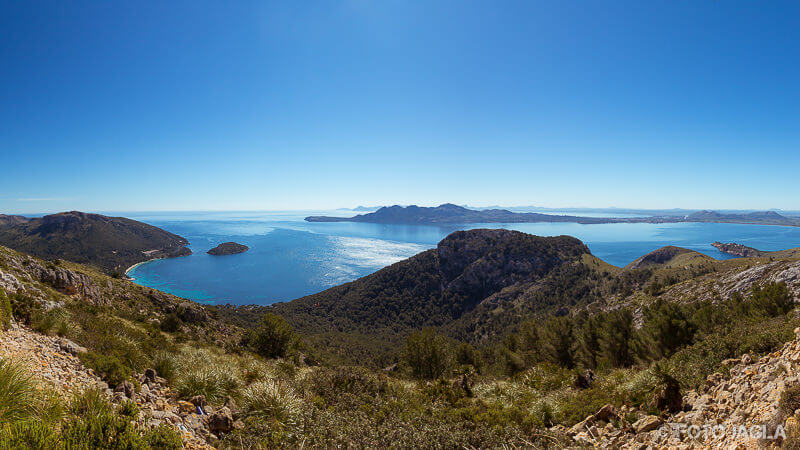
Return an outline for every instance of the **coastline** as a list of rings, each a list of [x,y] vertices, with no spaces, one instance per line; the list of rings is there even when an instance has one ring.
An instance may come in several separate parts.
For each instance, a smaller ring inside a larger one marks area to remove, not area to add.
[[[135,264],[127,268],[124,273],[125,278],[129,280],[133,280],[136,278],[131,277],[129,274],[130,271],[143,264],[150,263],[148,262],[156,261],[161,259],[165,259],[164,257],[160,257],[158,258],[154,258],[144,261]]]

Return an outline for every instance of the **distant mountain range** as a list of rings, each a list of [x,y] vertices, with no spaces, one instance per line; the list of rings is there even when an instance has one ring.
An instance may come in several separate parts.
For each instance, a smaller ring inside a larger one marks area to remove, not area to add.
[[[78,263],[95,265],[108,273],[124,271],[128,267],[137,263],[160,257],[182,256],[192,253],[186,246],[189,242],[182,237],[168,232],[157,227],[130,219],[71,211],[37,218],[29,218],[21,216],[0,216],[0,245],[47,259],[63,258]]]
[[[348,217],[310,216],[304,219],[309,222],[358,222],[388,224],[460,224],[483,223],[510,223],[565,222],[587,224],[622,223],[667,223],[690,222],[735,223],[794,226],[800,226],[800,219],[786,217],[772,211],[745,213],[724,213],[713,211],[699,211],[683,216],[666,215],[660,216],[624,218],[614,217],[591,217],[547,214],[530,212],[514,212],[504,209],[495,209],[475,210],[452,204],[443,204],[437,207],[399,206],[382,207],[375,212]]]
[[[607,219],[575,216],[560,216],[535,213],[515,213],[510,211],[498,209],[484,210],[475,210],[452,204],[444,204],[437,207],[421,207],[414,205],[405,207],[401,206],[382,207],[375,212],[363,214],[348,218],[324,216],[309,216],[305,220],[311,222],[358,222],[396,224],[451,224],[474,223],[509,223],[532,222],[566,222],[589,223],[607,223]]]

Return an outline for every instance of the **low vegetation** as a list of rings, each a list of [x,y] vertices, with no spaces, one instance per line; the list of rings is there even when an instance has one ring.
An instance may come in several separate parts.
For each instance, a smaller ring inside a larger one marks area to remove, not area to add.
[[[229,407],[238,422],[234,430],[220,434],[214,444],[222,448],[329,447],[425,447],[435,442],[443,447],[561,447],[571,442],[555,425],[572,426],[608,403],[646,413],[660,414],[673,406],[665,394],[701,386],[708,375],[721,370],[725,359],[771,352],[792,337],[796,322],[794,298],[784,283],[763,283],[744,293],[668,302],[669,288],[705,275],[711,269],[698,267],[617,271],[591,259],[576,246],[571,252],[553,252],[551,268],[540,268],[543,276],[517,282],[498,281],[501,293],[526,304],[509,313],[497,312],[491,322],[492,339],[475,339],[491,328],[470,328],[487,313],[483,296],[466,298],[454,284],[448,298],[471,305],[471,319],[445,310],[442,298],[434,301],[433,319],[412,325],[426,310],[405,310],[395,303],[370,305],[359,320],[367,321],[382,308],[398,307],[384,314],[406,318],[385,334],[375,347],[364,346],[373,335],[360,324],[350,331],[340,319],[353,305],[345,301],[340,312],[332,302],[319,307],[333,308],[328,331],[306,336],[280,313],[289,309],[252,310],[243,331],[222,308],[197,308],[129,283],[86,270],[98,285],[109,285],[107,303],[92,303],[37,284],[47,303],[25,291],[6,296],[0,289],[0,324],[7,328],[14,321],[42,333],[63,336],[86,348],[80,360],[115,387],[152,367],[182,401],[201,396],[215,408]],[[138,409],[132,403],[110,404],[102,392],[88,391],[70,401],[56,400],[15,361],[1,361],[0,372],[0,448],[174,448],[180,447],[180,437],[170,428],[142,430],[131,425]],[[514,260],[512,248],[495,253],[479,248],[480,257],[454,267],[432,258],[428,261],[461,276],[475,263],[481,273]],[[426,294],[409,278],[399,298]],[[367,290],[376,285],[345,285],[344,290]],[[383,275],[393,282],[402,274],[392,268]],[[633,413],[618,420],[634,423],[638,416]],[[440,283],[414,271],[426,283]],[[599,303],[598,298],[613,298],[614,302]],[[450,322],[435,322],[449,314]]]
[[[25,367],[14,361],[0,359],[0,448],[17,449],[25,448],[51,450],[62,449],[94,449],[98,448],[119,449],[179,449],[183,446],[179,434],[171,428],[161,427],[148,431],[137,430],[131,422],[136,411],[129,405],[113,406],[102,391],[88,390],[76,396],[69,402],[64,401],[39,383]]]

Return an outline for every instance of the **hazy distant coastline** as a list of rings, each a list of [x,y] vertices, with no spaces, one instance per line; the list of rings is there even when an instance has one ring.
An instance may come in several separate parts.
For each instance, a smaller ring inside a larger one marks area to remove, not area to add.
[[[703,210],[684,215],[659,215],[644,217],[598,217],[546,214],[535,212],[516,212],[505,209],[474,209],[452,204],[443,204],[437,207],[401,206],[397,205],[381,208],[374,212],[347,217],[321,216],[309,216],[304,219],[309,222],[356,222],[390,224],[459,224],[482,223],[560,223],[599,224],[624,223],[727,223],[791,226],[800,226],[800,218],[784,216],[774,211],[737,212],[731,213]]]

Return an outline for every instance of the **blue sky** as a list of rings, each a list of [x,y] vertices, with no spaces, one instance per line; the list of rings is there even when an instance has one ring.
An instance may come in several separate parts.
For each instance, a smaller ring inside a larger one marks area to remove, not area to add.
[[[391,1],[191,2],[3,2],[0,18],[0,213],[32,213],[73,209],[104,211],[333,208],[359,205],[464,203],[474,205],[510,205],[800,209],[800,26],[800,2],[706,1]]]

